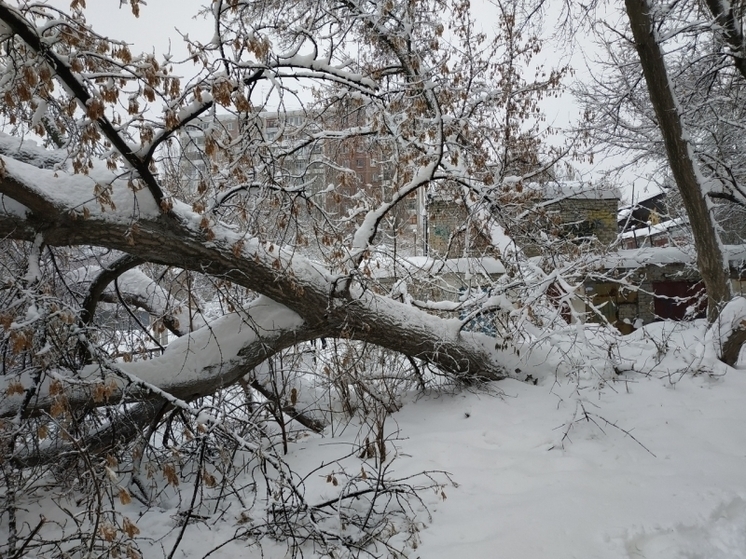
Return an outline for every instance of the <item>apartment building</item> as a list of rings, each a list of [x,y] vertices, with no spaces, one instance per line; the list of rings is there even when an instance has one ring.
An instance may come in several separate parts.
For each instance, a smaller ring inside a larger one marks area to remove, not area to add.
[[[315,207],[338,220],[350,219],[349,228],[354,228],[356,221],[355,215],[361,215],[361,208],[371,207],[391,197],[394,172],[390,159],[390,151],[380,139],[357,136],[344,137],[343,131],[355,124],[332,113],[321,116],[302,110],[277,112],[259,112],[240,120],[234,115],[224,115],[191,123],[180,132],[181,159],[179,165],[180,178],[188,191],[197,192],[201,181],[208,181],[226,170],[221,145],[227,142],[242,142],[247,157],[240,162],[244,174],[259,185],[276,187],[301,193],[315,203]],[[384,243],[397,243],[404,250],[415,247],[417,237],[417,205],[414,194],[388,214],[381,227]],[[340,135],[323,133],[338,130]]]

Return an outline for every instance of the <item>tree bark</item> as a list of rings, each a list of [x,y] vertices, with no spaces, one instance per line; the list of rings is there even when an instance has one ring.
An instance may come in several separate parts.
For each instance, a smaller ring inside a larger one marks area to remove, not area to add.
[[[656,36],[650,3],[646,0],[626,0],[625,5],[649,94],[663,139],[669,164],[691,224],[697,256],[697,264],[707,291],[708,304],[707,317],[710,324],[716,319],[721,309],[732,297],[728,269],[728,263],[724,256],[717,231],[706,198],[706,193],[695,161],[682,122],[678,104],[669,79],[662,51]]]
[[[720,359],[728,365],[735,366],[738,360],[743,344],[746,343],[746,321],[741,323],[740,328],[736,329],[724,342],[720,351]]]
[[[101,455],[115,448],[121,443],[130,441],[147,430],[148,425],[158,421],[167,406],[167,402],[161,399],[143,401],[127,412],[127,415],[106,426],[81,440],[70,442],[58,437],[50,444],[40,449],[30,449],[24,452],[19,452],[10,457],[11,463],[18,468],[28,468],[55,463],[63,464],[68,457],[76,458],[82,450],[92,455]]]

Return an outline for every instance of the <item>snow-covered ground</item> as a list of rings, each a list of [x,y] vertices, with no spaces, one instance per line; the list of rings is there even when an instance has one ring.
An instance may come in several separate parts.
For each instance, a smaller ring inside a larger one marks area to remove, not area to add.
[[[647,364],[647,373],[626,373],[613,379],[543,378],[536,385],[508,379],[479,390],[408,396],[406,405],[387,420],[387,431],[397,438],[388,445],[397,452],[386,476],[399,479],[424,470],[448,472],[454,483],[440,473],[432,477],[443,485],[421,492],[430,515],[416,503],[417,531],[393,537],[392,544],[402,544],[408,538],[407,557],[424,559],[605,558],[706,559],[746,557],[746,371],[734,369],[716,373],[673,372],[675,365],[693,364],[700,371],[705,364],[695,361],[703,331],[698,326],[672,335],[673,326],[655,325],[625,339],[624,358]],[[302,476],[309,501],[320,502],[340,492],[331,475],[344,484],[343,472],[372,471],[372,461],[363,462],[355,445],[364,437],[352,423],[334,436],[303,436],[290,445],[289,464]],[[226,499],[219,515],[203,515],[187,529],[174,557],[185,558],[252,556],[244,538],[233,539],[254,515],[251,506]],[[168,555],[180,531],[179,513],[188,508],[190,489],[182,482],[182,500],[170,489],[163,492],[156,505],[146,510],[136,502],[115,506],[141,530],[135,537],[145,557]],[[265,542],[261,547],[264,558],[284,557],[288,547]],[[63,520],[53,505],[40,502],[49,519]],[[29,506],[27,520],[32,526],[39,510]],[[667,339],[670,352],[663,360],[659,350]],[[251,477],[234,484],[249,487]],[[390,557],[386,551],[380,550],[372,556]],[[306,549],[305,557],[318,556]],[[350,457],[334,460],[350,451]]]
[[[586,396],[585,409],[594,416],[574,422],[563,444],[563,437],[576,414],[576,399],[567,386],[532,386],[512,381],[500,383],[507,396],[497,399],[473,393],[427,400],[405,409],[397,418],[404,434],[408,434],[407,449],[425,467],[446,469],[459,484],[436,509],[431,527],[422,533],[421,557],[431,559],[461,557],[498,558],[685,558],[746,557],[746,377],[737,372],[718,379],[685,376],[675,384],[655,378],[640,378],[611,384]]]

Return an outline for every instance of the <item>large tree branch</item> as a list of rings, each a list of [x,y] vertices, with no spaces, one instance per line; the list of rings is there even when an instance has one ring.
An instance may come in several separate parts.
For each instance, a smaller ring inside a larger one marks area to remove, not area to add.
[[[37,449],[33,448],[18,452],[10,458],[11,463],[17,468],[27,468],[54,463],[60,464],[64,462],[68,456],[75,457],[79,456],[82,450],[93,455],[99,455],[108,452],[124,442],[130,441],[139,435],[143,434],[148,426],[158,421],[168,404],[165,400],[155,399],[142,402],[127,411],[114,422],[107,425],[82,439],[71,442],[66,440],[62,437],[56,437],[51,444]]]
[[[158,421],[169,402],[155,393],[148,393],[146,385],[150,384],[168,392],[187,403],[243,379],[248,372],[278,351],[282,346],[273,347],[266,336],[252,340],[248,339],[238,353],[257,354],[247,348],[252,344],[259,345],[264,352],[254,359],[250,358],[229,374],[205,379],[213,384],[204,391],[195,392],[174,387],[174,382],[149,382],[143,379],[139,388],[144,389],[145,397],[138,397],[139,404],[100,429],[72,443],[60,438],[42,448],[23,450],[10,458],[15,466],[24,468],[48,464],[65,458],[67,454],[76,455],[83,449],[92,454],[101,454],[141,434],[148,425]],[[136,394],[120,383],[124,380],[116,372],[119,367],[115,367],[106,377],[95,377],[90,388],[113,381],[119,386],[105,402],[93,400],[91,391],[80,389],[65,394],[66,404],[72,408],[91,407],[111,402],[130,399]],[[99,274],[94,281],[92,290],[99,293],[98,300],[107,300],[104,290],[106,283],[116,279],[116,271],[121,272],[136,264],[132,257],[126,256],[118,260]],[[324,430],[325,424],[303,408],[304,403],[311,409],[316,402],[301,402],[297,405],[282,406],[282,412],[305,427],[318,432]],[[255,374],[250,386],[273,402],[281,401],[271,387],[272,383],[265,375]],[[49,410],[55,398],[50,398],[48,390],[42,388],[41,396],[25,410],[35,413]],[[12,404],[5,409],[0,404],[0,415],[12,415],[15,408]],[[204,342],[203,338],[195,335],[194,346]],[[171,327],[172,332],[178,336],[184,335],[178,328]],[[292,337],[289,346],[301,340],[297,337]],[[121,370],[132,374],[127,365],[123,365]],[[230,359],[228,351],[219,360]],[[252,322],[249,311],[246,320],[250,326]],[[164,367],[163,380],[168,373],[168,367]],[[219,325],[211,325],[210,329],[221,329]],[[210,367],[206,366],[204,371],[208,376]],[[212,335],[217,336],[218,332],[212,331]]]
[[[0,156],[7,156],[43,169],[51,169],[56,167],[62,165],[67,157],[67,153],[60,151],[51,151],[40,147],[32,141],[14,137],[0,131]]]
[[[735,13],[735,3],[721,0],[706,0],[707,5],[716,22],[721,28],[725,39],[732,51],[733,63],[743,78],[746,78],[746,45],[740,23]]]
[[[100,362],[71,373],[59,369],[55,375],[58,379],[67,377],[71,382],[64,395],[64,405],[71,409],[100,406],[122,401],[161,401],[166,395],[171,399],[187,402],[210,395],[223,388],[230,386],[277,352],[305,341],[328,335],[328,331],[307,325],[299,316],[281,305],[262,297],[252,302],[243,312],[226,315],[197,331],[171,343],[164,354],[149,360],[123,363]],[[27,415],[50,410],[55,403],[60,403],[58,394],[50,394],[48,378],[38,389],[36,394],[24,411]],[[14,417],[21,408],[24,397],[20,395],[6,395],[0,403],[0,417]],[[112,390],[107,400],[95,399],[95,388],[103,384]],[[30,374],[20,377],[23,385],[31,383]]]
[[[110,283],[127,271],[143,263],[143,260],[131,255],[124,255],[101,270],[94,280],[91,283],[87,295],[83,302],[81,312],[81,320],[86,324],[90,324],[94,317],[96,308],[103,295],[106,288]]]
[[[87,111],[94,100],[93,96],[75,74],[68,64],[61,58],[29,22],[16,10],[10,7],[4,2],[0,2],[0,19],[34,51],[45,59],[55,71],[59,79],[80,104],[83,109]],[[106,116],[102,115],[94,119],[100,130],[144,182],[159,207],[164,199],[164,194],[157,180],[149,168],[149,161],[135,154],[118,132],[114,126]]]
[[[76,218],[65,193],[54,186],[54,173],[31,168],[19,162],[7,161],[5,177],[0,181],[0,192],[21,202],[34,211],[23,227],[4,227],[0,218],[0,230],[17,239],[32,240],[40,233],[48,245],[93,245],[119,250],[146,261],[189,269],[219,277],[261,293],[294,311],[304,319],[310,331],[299,337],[306,339],[322,336],[359,339],[430,362],[447,372],[468,378],[499,379],[508,375],[494,348],[495,340],[464,338],[450,322],[355,286],[341,291],[337,287],[348,282],[346,277],[332,274],[318,263],[305,258],[293,250],[262,242],[255,238],[241,239],[234,231],[212,223],[209,232],[200,226],[201,217],[182,205],[175,206],[171,217],[164,216],[155,209],[141,211],[140,218],[135,224],[112,212],[91,213],[87,219]],[[83,177],[67,177],[67,181],[85,181]],[[114,182],[115,191],[126,186]],[[131,209],[125,208],[123,213],[129,217]]]

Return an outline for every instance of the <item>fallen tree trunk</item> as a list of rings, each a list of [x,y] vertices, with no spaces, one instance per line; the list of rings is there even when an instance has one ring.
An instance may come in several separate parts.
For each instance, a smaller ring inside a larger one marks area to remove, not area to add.
[[[140,260],[183,268],[231,281],[268,297],[262,304],[273,305],[273,313],[290,313],[296,317],[287,324],[273,322],[259,306],[253,306],[243,314],[226,317],[247,338],[236,341],[236,351],[207,362],[193,359],[189,345],[200,347],[201,340],[209,341],[214,324],[171,345],[164,356],[144,362],[117,365],[119,371],[107,370],[104,376],[123,377],[122,371],[143,381],[141,386],[127,386],[127,398],[144,398],[153,386],[187,402],[228,386],[277,351],[321,336],[363,340],[426,362],[465,381],[496,380],[508,377],[508,370],[495,346],[495,338],[460,331],[460,321],[443,319],[365,289],[348,275],[333,274],[318,264],[282,247],[252,239],[244,240],[218,224],[211,224],[209,231],[200,226],[199,216],[182,206],[166,214],[132,197],[131,205],[112,212],[92,212],[84,218],[80,214],[80,202],[65,195],[67,188],[88,188],[89,177],[66,176],[58,188],[56,174],[6,158],[0,186],[0,193],[23,205],[13,213],[0,214],[0,235],[30,242],[39,236],[50,246],[98,246],[122,251]],[[67,395],[71,406],[93,405],[86,389]],[[24,413],[50,408],[52,400],[39,393]],[[189,374],[163,375],[163,371],[181,358]],[[0,409],[0,416],[8,417],[19,411],[8,397]],[[128,218],[136,207],[140,214],[135,224]],[[133,382],[124,380],[117,381],[122,387]],[[90,372],[91,383],[100,370]],[[114,181],[114,188],[127,188]]]

